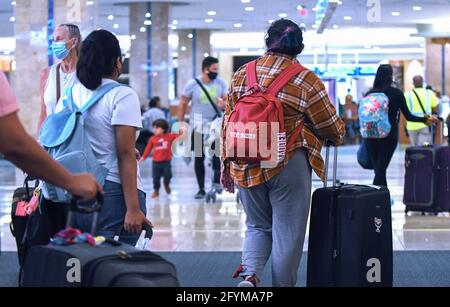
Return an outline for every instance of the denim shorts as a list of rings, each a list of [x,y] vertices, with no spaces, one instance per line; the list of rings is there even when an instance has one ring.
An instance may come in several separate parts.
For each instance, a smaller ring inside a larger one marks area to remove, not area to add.
[[[122,185],[107,180],[104,185],[104,205],[98,216],[98,223],[96,235],[114,239],[115,236],[119,236],[119,241],[128,244],[135,245],[140,235],[138,234],[133,234],[125,232],[123,228],[125,218],[127,211]],[[92,221],[92,215],[81,215],[77,214],[76,219],[76,226],[80,229],[90,229]],[[146,194],[138,189],[138,195],[140,210],[146,215]]]

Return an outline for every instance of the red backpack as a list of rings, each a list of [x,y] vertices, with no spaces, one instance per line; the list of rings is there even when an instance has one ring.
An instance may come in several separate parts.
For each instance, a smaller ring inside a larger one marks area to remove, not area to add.
[[[287,152],[297,139],[303,128],[303,121],[287,143],[284,125],[284,116],[283,107],[277,97],[278,93],[289,83],[292,78],[307,69],[299,64],[293,64],[288,67],[273,81],[269,87],[265,90],[258,84],[256,69],[257,61],[252,61],[246,65],[247,87],[247,93],[240,97],[236,103],[233,110],[229,116],[225,132],[226,140],[225,144],[226,148],[226,158],[231,161],[244,163],[271,162],[272,168],[280,162],[284,160]]]

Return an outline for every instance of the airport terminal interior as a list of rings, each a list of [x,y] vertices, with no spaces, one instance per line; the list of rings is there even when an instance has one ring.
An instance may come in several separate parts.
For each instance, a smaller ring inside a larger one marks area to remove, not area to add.
[[[338,148],[337,182],[348,184],[372,185],[374,171],[363,169],[357,162],[357,152],[362,139],[358,126],[357,105],[372,87],[378,67],[382,64],[391,64],[396,86],[405,93],[414,89],[413,78],[419,74],[438,100],[437,116],[444,118],[435,128],[434,142],[448,147],[448,128],[445,121],[450,115],[450,0],[440,0],[175,0],[142,1],[134,0],[0,0],[0,68],[9,80],[20,107],[19,116],[28,133],[37,138],[37,125],[41,108],[41,99],[39,79],[41,70],[58,62],[51,51],[52,33],[59,24],[70,23],[79,25],[83,38],[95,29],[105,29],[115,34],[120,43],[124,60],[120,82],[128,85],[137,93],[144,114],[152,97],[158,96],[169,124],[177,123],[179,107],[185,85],[194,77],[202,75],[202,61],[209,56],[218,58],[219,76],[229,85],[235,72],[243,65],[265,54],[267,50],[264,39],[268,28],[276,20],[282,18],[293,20],[302,28],[305,48],[298,58],[299,62],[318,76],[324,83],[330,99],[347,128],[344,144]],[[153,197],[152,158],[139,164],[146,196],[147,218],[154,224],[154,236],[145,249],[161,254],[176,265],[181,286],[236,286],[238,282],[230,277],[239,264],[246,231],[246,215],[238,192],[207,193],[215,190],[211,160],[205,159],[207,197],[195,199],[198,189],[193,160],[174,155],[172,163],[171,195],[162,189],[158,197]],[[394,286],[450,286],[450,212],[405,212],[404,196],[405,178],[405,151],[411,146],[404,116],[400,120],[399,143],[387,171],[388,188],[391,194]],[[12,195],[17,187],[23,186],[24,173],[7,160],[0,157],[0,286],[15,286],[17,282],[16,242],[10,231]],[[309,235],[307,231],[303,249],[305,253],[300,266],[297,286],[305,286]],[[271,286],[270,268],[266,267],[261,280],[262,285]],[[318,176],[313,174],[312,192],[324,185]],[[334,164],[330,161],[330,175]]]

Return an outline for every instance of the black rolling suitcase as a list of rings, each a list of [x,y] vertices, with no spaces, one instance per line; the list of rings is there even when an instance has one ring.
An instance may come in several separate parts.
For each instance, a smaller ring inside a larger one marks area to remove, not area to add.
[[[309,237],[307,276],[307,286],[312,287],[391,287],[393,283],[393,256],[390,193],[387,188],[381,187],[357,185],[344,185],[336,186],[337,147],[335,153],[333,179],[333,187],[329,188],[326,186],[314,192],[312,202]],[[329,158],[329,147],[327,147],[326,172],[328,172]]]
[[[415,146],[407,148],[405,155],[405,170],[404,197],[403,201],[406,207],[404,212],[407,214],[411,211],[415,211],[425,213],[427,212],[437,214],[440,212],[450,212],[450,147],[436,144],[432,145]],[[439,130],[440,139],[440,143],[443,144],[443,133]]]
[[[159,256],[149,251],[139,250],[132,246],[110,240],[100,246],[92,247],[87,244],[78,244],[66,246],[33,246],[28,251],[21,271],[20,284],[24,287],[175,287],[179,286],[175,266]],[[94,213],[94,225],[91,233],[95,233],[96,217],[101,207],[101,200],[95,208],[83,208],[73,201],[71,205],[68,221],[69,225],[72,219],[70,215],[74,212],[85,213]]]

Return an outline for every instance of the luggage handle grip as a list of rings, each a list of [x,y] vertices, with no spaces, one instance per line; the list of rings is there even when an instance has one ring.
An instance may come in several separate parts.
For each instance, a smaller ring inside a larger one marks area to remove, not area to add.
[[[85,214],[89,214],[101,211],[104,201],[104,197],[102,193],[98,193],[96,196],[96,203],[92,206],[79,206],[80,197],[74,197],[71,199],[70,210],[70,211]]]
[[[91,235],[95,236],[98,222],[98,212],[102,209],[104,202],[104,197],[102,193],[98,193],[96,197],[96,201],[95,205],[91,206],[79,206],[80,198],[74,196],[71,200],[67,221],[66,228],[72,227],[73,213],[75,212],[83,214],[89,214],[93,213],[93,219],[91,229]]]
[[[327,188],[328,186],[328,177],[329,167],[330,151],[331,143],[328,141],[326,141],[326,151],[325,170],[325,176],[324,187]],[[333,187],[337,187],[337,171],[338,151],[338,147],[333,145],[334,149],[334,155],[333,174]]]

